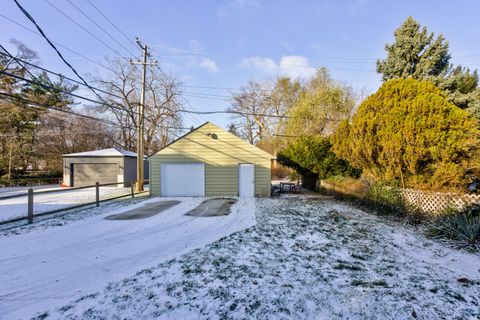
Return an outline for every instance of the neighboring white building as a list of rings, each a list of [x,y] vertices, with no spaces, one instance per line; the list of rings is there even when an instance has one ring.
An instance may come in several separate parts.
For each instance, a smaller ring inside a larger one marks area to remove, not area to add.
[[[128,151],[117,148],[106,149],[84,152],[68,154],[63,155],[63,182],[65,186],[76,187],[90,185],[94,185],[97,181],[101,184],[110,183],[121,183],[121,186],[130,186],[132,181],[136,180],[136,172],[137,154],[133,152]],[[144,178],[148,180],[148,164],[146,159],[144,163],[145,171]]]

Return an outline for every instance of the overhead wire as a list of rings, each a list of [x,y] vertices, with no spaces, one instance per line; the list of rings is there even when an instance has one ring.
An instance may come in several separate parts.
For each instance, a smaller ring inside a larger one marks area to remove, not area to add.
[[[186,99],[183,96],[182,98],[183,100],[192,110],[197,111],[198,111],[190,102],[190,101]],[[196,115],[194,116],[199,116],[202,121],[203,119],[203,122],[207,122],[208,120],[203,116],[205,115],[199,114],[201,115]]]
[[[111,72],[114,72],[114,70],[99,62],[78,52],[78,51],[72,49],[57,41],[53,40],[51,40],[52,42],[70,52],[76,55],[97,65]],[[40,33],[6,16],[0,13],[0,17],[1,17],[8,21],[40,37],[43,37]]]
[[[88,15],[81,9],[70,0],[65,0],[71,5],[85,17],[94,24],[101,30],[111,39],[114,41],[125,50],[130,54],[133,56],[135,55],[131,50],[127,48],[112,35],[100,25],[96,22]]]
[[[38,34],[44,38],[62,60],[83,83],[86,86],[104,103],[97,102],[98,101],[64,91],[63,93],[67,94],[96,103],[103,104],[112,107],[114,107],[103,100],[103,99],[95,90],[76,70],[63,56],[50,39],[46,35],[42,29],[26,9],[16,0],[14,1],[24,15],[34,24],[38,31]],[[21,99],[25,102],[31,103],[41,107],[62,112],[73,114],[117,126],[114,122],[101,119],[76,113],[69,110],[65,110],[52,107],[53,106],[40,105],[34,101],[22,99],[17,96],[12,96],[9,98]],[[101,42],[105,44],[104,42],[80,25],[73,19],[67,15],[62,11],[47,0],[43,0],[70,20]],[[41,83],[35,83],[50,89],[54,89],[58,91],[58,89]],[[32,83],[36,82],[35,81],[24,78],[22,80]],[[6,74],[15,77],[15,75],[3,72]],[[26,29],[36,33],[36,32],[26,27]],[[7,17],[4,17],[8,20],[15,22]],[[176,127],[170,127],[173,129],[181,129]],[[114,50],[114,52],[119,53],[118,51]],[[124,128],[126,126],[119,125]],[[4,95],[6,94],[2,93],[0,94]],[[123,111],[127,111],[122,109],[121,109]]]
[[[4,74],[10,77],[23,81],[36,85],[40,86],[46,89],[54,90],[58,93],[61,93],[77,98],[97,104],[110,107],[111,108],[116,109],[122,112],[130,112],[136,114],[137,114],[137,112],[132,110],[130,111],[121,108],[117,106],[112,105],[105,102],[100,102],[96,100],[86,97],[64,90],[33,80],[28,79],[5,71],[0,71],[0,74]]]
[[[18,1],[19,0],[13,0],[17,5],[23,14],[34,24],[38,31],[42,36],[54,50],[61,59],[74,73],[97,97],[105,103],[106,103],[103,99],[90,85],[77,71],[64,57],[62,54],[52,42],[46,35],[42,29],[35,20],[26,9],[23,8]],[[49,0],[44,0],[47,1]]]
[[[278,118],[282,118],[286,119],[293,118],[292,116],[283,115],[267,114],[262,113],[246,112],[232,110],[228,110],[206,111],[194,111],[183,109],[179,109],[178,112],[186,113],[201,114],[205,115],[208,114],[231,114],[245,116],[252,116]],[[334,118],[324,117],[324,120],[331,121],[336,121],[340,122],[346,119],[338,119]]]
[[[136,48],[138,48],[131,38],[126,35],[118,26],[114,23],[96,6],[89,0],[86,0],[90,5],[112,25],[120,34]]]
[[[97,118],[92,116],[87,115],[75,112],[70,110],[58,108],[53,106],[44,104],[28,99],[22,98],[17,95],[7,94],[9,93],[0,92],[0,96],[3,96],[13,101],[19,101],[31,104],[35,106],[50,110],[54,110],[60,112],[78,116],[89,119],[119,127],[133,129],[135,129],[131,126],[127,126],[120,124],[114,122],[109,120]]]
[[[68,80],[72,82],[80,85],[84,86],[86,85],[82,82],[54,71],[48,69],[27,61],[23,59],[16,57],[9,53],[4,53],[0,51],[0,54],[11,57],[15,60],[24,64],[40,70],[45,72]],[[123,98],[110,92],[104,90],[97,87],[91,86],[93,89],[102,93],[115,97],[122,99]],[[1,45],[0,46],[5,51],[7,51],[5,47]]]
[[[29,104],[33,105],[33,106],[49,110],[57,111],[59,112],[77,116],[88,119],[111,125],[120,128],[135,129],[135,126],[128,126],[117,123],[112,121],[91,116],[75,112],[68,109],[64,109],[55,107],[35,101],[28,99],[20,97],[17,95],[0,92],[0,96],[4,96],[11,101],[18,101]],[[169,129],[186,130],[191,129],[186,127],[166,126],[162,127]],[[25,105],[27,108],[32,106]],[[16,105],[19,106],[25,106],[23,105]]]
[[[54,49],[64,62],[82,81],[85,85],[101,99],[104,100],[95,91],[93,87],[88,84],[83,77],[81,77],[75,69],[63,56],[58,50],[52,42],[45,34],[30,14],[21,6],[17,0],[14,1],[20,9],[27,17],[37,28],[41,35],[50,45]],[[251,115],[269,117],[288,118],[288,116],[275,115],[267,114],[261,114],[249,113],[233,111],[200,111],[180,109],[178,112],[200,115],[213,114],[228,114]],[[193,97],[224,101],[230,97],[224,95],[220,95],[208,94],[192,92],[193,93],[186,93],[186,95]],[[89,33],[91,33],[84,28],[75,21],[52,4],[47,0],[43,0],[53,7],[58,11],[78,25],[83,29]],[[93,100],[92,102],[101,103],[97,101]],[[24,79],[27,81],[29,79]]]
[[[112,47],[93,33],[87,29],[81,24],[76,21],[76,20],[72,18],[59,8],[53,4],[48,0],[44,0],[44,3],[45,2],[66,18],[93,37],[99,42],[119,56],[123,55],[117,50]],[[13,0],[16,2],[19,0]]]

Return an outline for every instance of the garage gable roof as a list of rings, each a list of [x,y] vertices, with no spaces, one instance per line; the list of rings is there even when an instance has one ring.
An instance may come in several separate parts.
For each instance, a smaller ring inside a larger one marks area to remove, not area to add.
[[[247,148],[254,149],[255,153],[261,157],[269,159],[275,159],[275,157],[269,153],[251,144],[240,138],[225,130],[210,122],[207,122],[192,130],[175,140],[165,146],[155,153],[149,156],[150,157],[162,152],[163,150],[167,149],[173,145],[180,140],[187,139],[191,136],[194,141],[194,139],[192,134],[199,131],[203,128],[210,128],[215,131],[221,131],[225,134],[231,135],[239,144],[243,144]],[[215,132],[208,132],[207,135],[212,135],[212,139]]]
[[[96,150],[84,152],[74,153],[68,154],[64,154],[63,157],[116,157],[120,156],[129,157],[137,157],[136,153],[118,148],[108,148],[106,149]]]

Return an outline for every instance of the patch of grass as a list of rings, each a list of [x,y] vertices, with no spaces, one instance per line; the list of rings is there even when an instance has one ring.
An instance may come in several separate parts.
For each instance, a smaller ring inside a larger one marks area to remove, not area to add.
[[[480,204],[472,207],[469,207],[461,211],[447,213],[447,214],[433,221],[429,229],[429,235],[434,238],[451,240],[460,247],[462,247],[476,251],[480,251]]]
[[[360,180],[356,180],[360,185],[352,190],[349,185],[352,181],[333,181],[334,188],[330,188],[321,187],[318,191],[323,194],[328,195],[333,195],[336,199],[350,204],[361,209],[377,215],[388,216],[404,220],[412,224],[419,224],[428,220],[428,216],[415,209],[411,206],[407,205],[403,197],[399,186],[391,185],[387,185],[383,183],[375,183],[371,184],[364,182],[360,182]],[[329,179],[328,184],[333,184]]]
[[[218,268],[219,267],[223,264],[225,264],[227,262],[227,258],[225,257],[219,256],[221,257],[219,257],[215,259],[211,262],[213,266]]]
[[[92,299],[96,298],[99,294],[100,293],[93,293],[95,294],[84,295],[79,298],[80,299],[75,300],[75,303],[77,303],[87,299]]]
[[[369,287],[371,288],[380,286],[381,287],[388,287],[388,285],[386,281],[379,279],[381,280],[377,280],[370,282],[356,279],[351,282],[352,287],[353,286]]]
[[[66,305],[61,307],[57,310],[59,311],[63,313],[64,313],[69,310],[73,308],[74,306],[72,304],[68,304]]]
[[[33,317],[32,320],[41,320],[45,319],[49,316],[49,312],[47,311],[44,312],[39,314]]]
[[[333,268],[337,270],[344,270],[357,271],[361,271],[364,269],[359,266],[345,263],[337,263]]]
[[[456,292],[448,292],[447,295],[458,301],[465,302],[466,302],[465,298],[460,294]]]
[[[388,285],[386,281],[382,280],[376,280],[371,283],[375,286],[389,287],[388,286]]]
[[[353,258],[364,261],[369,260],[366,257],[353,253],[351,255],[352,259]]]

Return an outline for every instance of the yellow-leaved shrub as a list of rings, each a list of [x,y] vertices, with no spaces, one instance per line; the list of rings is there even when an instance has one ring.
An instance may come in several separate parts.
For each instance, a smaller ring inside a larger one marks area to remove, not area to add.
[[[362,169],[364,174],[382,182],[399,184],[405,187],[439,191],[462,191],[474,176],[478,176],[480,168],[480,133],[478,120],[448,101],[446,94],[432,83],[409,78],[391,80],[383,84],[379,90],[364,101],[351,121],[342,122],[332,136],[333,150],[338,156],[348,161],[355,167]]]

